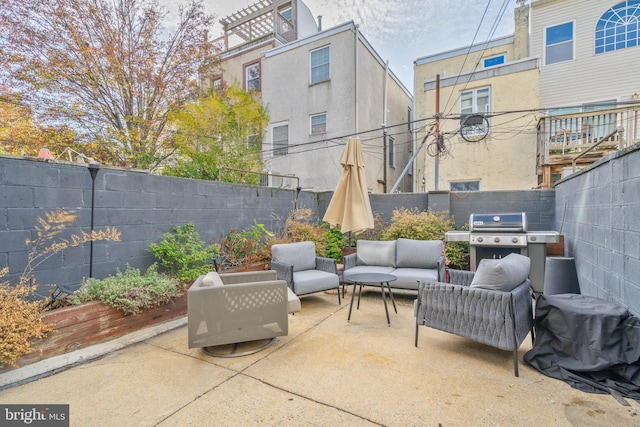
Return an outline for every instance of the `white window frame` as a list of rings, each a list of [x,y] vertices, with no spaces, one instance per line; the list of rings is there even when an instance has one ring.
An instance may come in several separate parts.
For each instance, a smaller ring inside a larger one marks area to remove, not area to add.
[[[310,51],[309,60],[310,71],[309,80],[311,85],[312,85],[328,81],[330,81],[331,77],[331,50],[329,45],[327,45]],[[328,52],[328,57],[327,61],[314,65],[313,62],[314,54],[326,49]],[[314,71],[325,67],[327,68],[326,77],[324,75],[319,77],[314,78]]]
[[[394,168],[395,168],[395,140],[392,136],[388,135],[387,137],[388,151],[388,166]]]
[[[289,138],[289,132],[288,128],[289,126],[288,122],[284,122],[273,125],[271,132],[272,140],[272,156],[275,157],[284,156],[288,154]],[[277,139],[275,134],[277,129],[286,128],[286,139]]]
[[[459,108],[461,116],[465,115],[481,114],[485,115],[491,113],[491,107],[492,99],[491,86],[485,86],[477,88],[464,90],[465,91],[460,92],[459,103]],[[488,99],[487,103],[485,107],[485,111],[478,111],[478,92],[488,90]],[[472,93],[472,111],[463,111],[462,100],[463,102],[463,95],[467,93]],[[491,126],[490,119],[486,118],[488,128],[486,131],[487,135],[491,130]],[[473,132],[471,134],[481,133],[479,132]]]
[[[244,77],[245,91],[249,91],[252,89],[258,92],[262,91],[261,90],[261,65],[259,61],[255,62],[249,63],[244,66]],[[253,67],[257,67],[257,76],[250,78],[249,73]],[[257,88],[250,85],[250,82],[254,82],[252,81],[257,81]]]
[[[575,59],[576,39],[576,24],[575,20],[563,22],[555,25],[545,27],[543,31],[544,42],[543,46],[544,62],[545,66],[556,64],[569,61],[573,61]],[[549,63],[548,55],[548,51],[549,47],[555,47],[568,42],[568,41],[557,43],[552,45],[548,45],[547,38],[547,34],[548,30],[557,27],[568,24],[570,23],[572,24],[571,49],[571,58],[559,60]]]
[[[310,135],[317,135],[326,134],[327,122],[326,117],[326,113],[319,113],[321,114],[310,115]],[[318,120],[314,124],[314,119],[321,119],[324,118],[324,121]]]

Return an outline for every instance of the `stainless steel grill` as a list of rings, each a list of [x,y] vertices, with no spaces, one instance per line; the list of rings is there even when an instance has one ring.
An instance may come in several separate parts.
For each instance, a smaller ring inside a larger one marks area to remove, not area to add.
[[[526,212],[514,213],[471,214],[469,221],[469,232],[459,231],[446,232],[444,241],[468,241],[470,245],[470,269],[474,272],[482,259],[498,259],[513,253],[518,253],[527,256],[531,259],[531,271],[529,277],[534,291],[539,292],[543,291],[544,271],[546,256],[546,244],[559,242],[559,233],[554,231],[529,231]]]

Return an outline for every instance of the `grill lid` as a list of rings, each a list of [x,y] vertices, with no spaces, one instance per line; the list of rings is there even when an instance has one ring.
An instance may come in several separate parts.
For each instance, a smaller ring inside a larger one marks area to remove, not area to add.
[[[522,233],[527,232],[527,221],[525,212],[521,212],[519,213],[513,213],[479,214],[471,213],[469,222],[470,232],[501,232]]]

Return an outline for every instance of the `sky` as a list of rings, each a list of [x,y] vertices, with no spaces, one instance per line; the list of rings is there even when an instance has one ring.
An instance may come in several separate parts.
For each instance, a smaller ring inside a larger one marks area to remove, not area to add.
[[[390,69],[403,83],[409,91],[413,93],[413,63],[418,58],[466,46],[513,33],[513,12],[517,0],[303,0],[314,16],[321,15],[323,30],[351,21],[358,25],[361,32],[381,57],[389,62]],[[203,0],[207,13],[215,15],[215,22],[254,3],[254,0]],[[158,0],[169,12],[168,20],[176,19],[178,4],[185,4],[187,0]],[[218,23],[212,30],[213,37],[222,36],[222,29]]]

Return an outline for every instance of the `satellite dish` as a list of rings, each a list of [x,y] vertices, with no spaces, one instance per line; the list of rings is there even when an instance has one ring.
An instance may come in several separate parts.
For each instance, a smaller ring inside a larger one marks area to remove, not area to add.
[[[481,114],[472,114],[470,115],[462,115],[460,121],[460,135],[466,142],[478,142],[486,138],[489,131],[489,123],[487,118]]]

